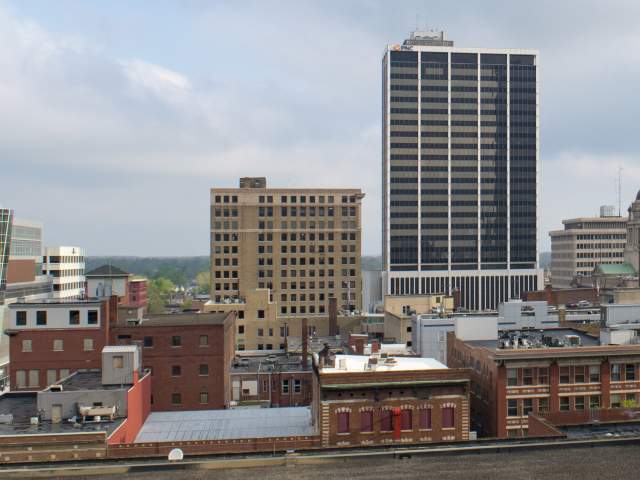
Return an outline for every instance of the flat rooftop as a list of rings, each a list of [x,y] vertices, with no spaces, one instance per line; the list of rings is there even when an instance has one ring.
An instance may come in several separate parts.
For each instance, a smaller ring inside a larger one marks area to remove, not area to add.
[[[120,418],[110,421],[96,423],[90,422],[75,426],[70,422],[52,423],[47,421],[41,422],[37,425],[31,425],[30,418],[37,415],[37,392],[21,393],[12,392],[0,395],[0,420],[0,436],[30,435],[37,434],[66,433],[68,434],[105,431],[109,435],[126,419]]]
[[[286,408],[254,408],[223,410],[211,410],[168,412],[152,412],[147,419],[136,438],[135,443],[184,441],[195,441],[303,436],[312,436],[317,433],[311,422],[311,411],[309,407],[288,407]]]
[[[54,307],[58,306],[62,307],[79,305],[80,306],[100,305],[102,301],[96,298],[91,298],[87,299],[45,299],[21,302],[17,302],[7,305],[11,309],[18,309],[42,307]]]
[[[90,370],[88,371],[78,371],[65,379],[56,384],[61,385],[64,391],[104,390],[115,390],[128,389],[133,385],[102,385],[102,375],[100,370]]]
[[[432,358],[408,357],[394,357],[378,358],[378,363],[374,371],[368,368],[370,356],[366,355],[336,355],[335,360],[334,367],[324,367],[320,370],[322,374],[353,372],[364,372],[413,371],[436,370],[445,370],[449,368],[440,362]]]
[[[586,334],[579,330],[568,328],[546,328],[548,329],[530,330],[514,330],[506,332],[499,332],[499,338],[492,340],[472,340],[464,342],[472,346],[484,348],[493,351],[525,351],[531,349],[552,349],[594,347],[601,345],[599,339]]]
[[[256,373],[261,372],[265,373],[272,372],[297,372],[302,371],[302,355],[297,355],[280,354],[278,355],[267,355],[246,357],[236,358],[231,367],[230,371],[235,374],[244,373]],[[309,356],[307,364],[307,371],[311,371],[312,360]]]
[[[224,313],[188,313],[166,314],[156,314],[142,320],[140,324],[126,326],[133,328],[150,326],[161,327],[200,325],[223,325],[228,317],[234,313],[225,311]]]

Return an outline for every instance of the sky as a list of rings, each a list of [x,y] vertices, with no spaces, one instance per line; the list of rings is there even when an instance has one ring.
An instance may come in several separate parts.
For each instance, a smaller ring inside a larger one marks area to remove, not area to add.
[[[44,222],[46,244],[83,246],[90,255],[130,255],[151,256],[208,255],[210,187],[235,187],[240,176],[268,176],[268,185],[282,187],[359,187],[366,193],[363,209],[363,254],[378,254],[381,250],[381,60],[386,44],[401,42],[416,26],[443,29],[458,47],[539,48],[541,133],[539,248],[549,250],[548,231],[560,228],[562,219],[596,214],[601,204],[617,204],[617,173],[622,167],[622,209],[624,213],[640,187],[640,144],[637,140],[640,111],[640,1],[375,1],[371,0],[313,1],[70,1],[0,0],[0,204],[14,209],[17,217]]]

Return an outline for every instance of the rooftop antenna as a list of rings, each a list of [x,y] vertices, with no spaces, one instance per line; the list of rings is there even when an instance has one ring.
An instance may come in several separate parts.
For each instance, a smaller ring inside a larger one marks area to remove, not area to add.
[[[621,210],[622,206],[621,191],[621,180],[623,169],[624,168],[620,167],[618,169],[618,181],[617,185],[618,203],[618,209],[619,213],[618,216],[621,217],[622,215]]]

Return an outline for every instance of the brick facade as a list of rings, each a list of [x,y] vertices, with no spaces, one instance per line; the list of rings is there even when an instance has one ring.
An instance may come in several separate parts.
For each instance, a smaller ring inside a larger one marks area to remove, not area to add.
[[[318,400],[314,404],[320,430],[322,447],[335,447],[463,441],[469,439],[469,372],[465,369],[447,369],[397,372],[352,372],[323,374],[321,369],[318,374]]]
[[[469,344],[456,338],[451,332],[448,337],[448,365],[453,368],[471,367],[471,396],[472,426],[481,436],[504,438],[530,435],[535,432],[529,432],[528,412],[542,416],[575,412],[581,415],[585,412],[592,416],[601,411],[624,404],[635,405],[640,401],[640,345],[567,347],[539,349],[495,350]],[[612,381],[612,372],[617,377]]]
[[[142,346],[143,369],[149,369],[152,374],[151,379],[152,411],[204,410],[228,407],[231,397],[231,392],[228,373],[234,354],[234,313],[221,315],[217,314],[192,314],[158,315],[138,325],[117,326],[112,329],[111,340],[113,344],[138,344]]]
[[[230,377],[232,388],[232,398],[240,403],[247,402],[263,402],[273,407],[283,407],[306,406],[311,404],[312,394],[312,384],[313,378],[312,371],[295,371],[248,373],[231,373]],[[247,382],[258,383],[255,396],[246,390]]]

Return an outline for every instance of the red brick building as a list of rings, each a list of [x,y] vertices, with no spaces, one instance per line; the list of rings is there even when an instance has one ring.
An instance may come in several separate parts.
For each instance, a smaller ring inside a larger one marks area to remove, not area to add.
[[[127,291],[128,295],[125,305],[130,307],[143,308],[146,314],[148,306],[148,280],[145,278],[129,278],[128,287]]]
[[[599,340],[576,330],[564,328],[517,331],[504,334],[498,340],[462,341],[449,332],[447,342],[448,366],[455,368],[471,368],[471,398],[472,426],[483,436],[504,438],[529,435],[529,413],[552,419],[555,424],[561,424],[559,417],[576,418],[587,415],[594,418],[606,410],[637,404],[640,399],[640,345],[600,345]]]
[[[469,439],[469,371],[465,369],[450,369],[433,359],[401,357],[338,355],[333,358],[324,352],[317,358],[315,369],[316,376],[313,410],[319,426],[322,447],[351,446],[462,441]]]
[[[111,306],[107,300],[74,300],[70,301],[15,303],[9,306],[9,320],[5,332],[9,337],[11,390],[40,390],[80,369],[101,368],[101,349],[108,344]]]
[[[268,356],[238,358],[234,361],[230,371],[230,379],[232,391],[232,401],[242,404],[252,404],[259,403],[269,407],[283,407],[306,406],[311,404],[313,375],[310,366],[303,362],[300,355],[272,355]]]
[[[593,304],[599,304],[598,291],[594,288],[583,288],[554,289],[549,285],[543,290],[523,292],[522,297],[522,301],[547,301],[548,305],[557,307],[569,304],[576,304],[581,301],[587,301]]]
[[[231,390],[229,380],[229,371],[234,357],[235,335],[234,323],[235,313],[229,313],[156,315],[135,324],[113,326],[111,330],[111,342],[116,345],[137,344],[142,346],[143,369],[151,370],[152,399],[151,406],[152,411],[202,410],[228,407],[231,400]]]

